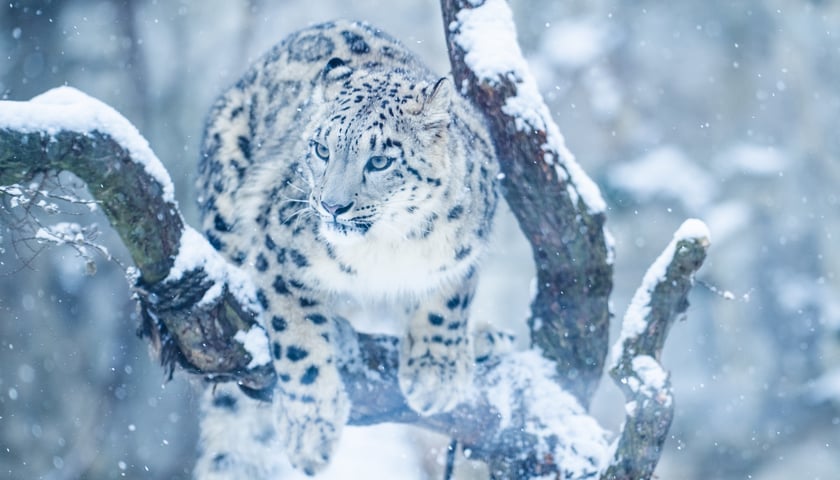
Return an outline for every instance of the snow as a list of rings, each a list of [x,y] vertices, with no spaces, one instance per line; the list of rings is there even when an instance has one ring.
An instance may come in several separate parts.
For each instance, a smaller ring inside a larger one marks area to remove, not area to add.
[[[629,376],[623,380],[633,394],[639,394],[645,397],[653,399],[665,406],[670,406],[672,399],[668,383],[669,379],[669,374],[656,359],[647,355],[638,355],[632,359],[632,368],[636,376]],[[625,412],[627,416],[634,416],[637,412],[639,405],[637,401],[630,401],[625,404]],[[642,405],[647,404],[643,400]]]
[[[250,369],[267,364],[271,361],[271,356],[269,352],[269,342],[265,330],[258,326],[254,325],[246,332],[240,330],[233,337],[235,341],[241,343],[252,359],[246,367]]]
[[[750,222],[754,220],[751,208],[746,202],[738,201],[727,201],[729,202],[718,203],[708,210],[704,217],[710,229],[714,231],[716,243],[720,245],[731,239],[734,240],[738,238],[738,234],[744,231],[750,226]]]
[[[668,379],[668,373],[662,367],[653,357],[646,355],[640,355],[633,358],[632,363],[632,367],[642,382],[643,386],[657,392],[666,388]]]
[[[515,25],[509,8],[504,0],[487,0],[484,5],[460,10],[456,22],[450,25],[450,30],[458,31],[455,40],[466,51],[465,61],[478,78],[493,81],[500,76],[512,71],[517,73],[529,70],[518,47]]]
[[[738,143],[730,147],[715,157],[714,164],[720,171],[730,173],[742,173],[757,176],[763,176],[776,175],[782,172],[788,165],[788,160],[778,149],[768,146],[763,146],[750,143]]]
[[[707,242],[711,242],[711,234],[706,224],[702,220],[696,219],[688,219],[681,225],[675,233],[672,243],[684,240],[698,240]]]
[[[610,205],[606,172],[659,144],[673,144],[717,182],[717,196],[700,211],[688,211],[676,200],[610,210],[608,223],[618,241],[612,302],[618,314],[609,345],[616,341],[625,309],[644,274],[686,214],[704,219],[717,243],[699,277],[735,294],[730,303],[715,295],[693,295],[689,316],[669,337],[663,365],[670,370],[679,405],[656,475],[661,479],[701,477],[722,478],[748,460],[753,478],[840,478],[838,404],[807,405],[812,378],[806,378],[811,356],[825,373],[840,365],[840,215],[840,135],[840,90],[837,86],[840,63],[840,9],[837,2],[737,2],[734,8],[712,8],[701,2],[649,2],[636,8],[625,2],[510,2],[523,51],[553,117],[581,165],[597,182]],[[119,432],[89,467],[90,477],[117,477],[117,461],[127,464],[126,477],[162,478],[185,469],[194,452],[196,405],[185,374],[160,391],[161,372],[142,354],[146,344],[128,337],[114,320],[126,301],[125,286],[116,270],[86,280],[80,276],[84,261],[67,246],[37,254],[37,263],[14,274],[15,236],[6,230],[1,219],[3,243],[2,350],[2,435],[13,478],[43,478],[66,475],[78,468],[78,452],[98,451],[90,429]],[[62,2],[63,8],[21,11],[33,2],[11,2],[0,15],[9,27],[0,36],[0,96],[24,100],[60,83],[61,79],[110,104],[133,122],[145,112],[157,135],[136,123],[166,166],[180,194],[182,185],[192,187],[203,118],[221,89],[234,83],[250,60],[299,27],[326,19],[325,12],[366,20],[397,37],[440,72],[448,68],[438,9],[427,2],[346,2],[327,0],[322,9],[311,2],[256,2],[253,11],[236,2],[143,2],[136,18],[134,43],[121,29],[120,7],[110,2]],[[356,437],[344,435],[356,457],[333,477],[385,478],[442,478],[427,470],[434,459],[419,442],[362,429]],[[575,71],[549,63],[542,38],[580,19],[605,27],[618,46]],[[509,253],[506,236],[502,236],[499,273],[481,267],[480,282],[498,284],[491,293],[502,304],[514,296],[523,306],[484,309],[497,326],[521,325],[528,292],[504,293],[503,281],[527,290],[533,264],[529,244],[525,255]],[[90,418],[88,406],[99,399],[103,377],[99,368],[76,369],[80,351],[91,354],[105,373],[131,365],[129,393],[112,415]],[[807,274],[810,288],[823,293],[820,303],[801,313],[779,311],[779,289],[792,274]],[[624,417],[624,397],[603,378],[591,411],[607,429],[617,430]],[[595,69],[612,79],[621,100],[613,116],[605,117],[593,103],[609,98],[596,86]],[[96,301],[77,328],[60,328],[69,311],[67,293]],[[757,175],[757,154],[780,154],[786,163],[781,171]],[[141,84],[125,63],[128,45],[146,60]],[[37,371],[34,394],[17,378],[16,366],[24,361]],[[403,467],[414,475],[391,470],[392,453],[424,457]],[[79,222],[84,228],[90,219],[62,215],[39,220]],[[180,198],[189,218],[197,218],[193,201]],[[60,400],[61,407],[38,412],[39,404]],[[183,161],[168,162],[167,152],[182,152]],[[48,448],[51,437],[73,448]],[[544,77],[533,69],[535,59],[546,65]],[[97,239],[106,243],[116,238],[109,230]],[[645,262],[633,261],[645,250]],[[14,387],[17,401],[8,400]]]
[[[531,73],[518,45],[516,30],[511,11],[505,0],[487,0],[484,4],[472,9],[464,9],[458,12],[456,21],[449,25],[450,30],[455,32],[454,41],[465,51],[465,62],[480,80],[496,85],[501,77],[516,83],[517,94],[507,99],[501,111],[514,118],[518,130],[525,132],[544,131],[546,135],[546,142],[543,146],[545,161],[554,167],[560,180],[571,180],[590,213],[599,213],[605,211],[606,205],[597,186],[577,163],[574,157],[565,145],[565,141],[542,98],[536,81]]]
[[[534,349],[501,356],[499,364],[476,378],[486,385],[487,398],[499,413],[501,429],[520,423],[522,419],[514,418],[524,413],[528,415],[522,424],[526,433],[533,434],[543,442],[553,435],[557,442],[552,446],[545,443],[539,445],[537,455],[553,455],[560,468],[559,478],[589,478],[607,458],[608,449],[607,432],[584,410],[573,396],[561,388],[554,380],[554,365]]]
[[[244,307],[249,307],[255,311],[260,311],[256,301],[256,290],[249,276],[240,269],[228,263],[209,243],[204,236],[189,226],[185,226],[180,242],[179,248],[172,267],[165,281],[177,281],[187,272],[202,269],[215,284],[206,293],[198,305],[202,305],[212,302],[222,294],[222,285],[226,284],[229,290]]]
[[[591,20],[583,19],[576,19],[552,23],[543,36],[541,44],[541,50],[549,62],[554,66],[571,70],[579,69],[588,65],[603,55],[608,49],[608,33],[603,25]]]
[[[828,371],[814,381],[810,389],[809,395],[815,402],[831,402],[836,404],[840,403],[840,368],[835,368]]]
[[[679,149],[673,146],[663,146],[655,149],[639,158],[612,168],[608,174],[608,182],[618,188],[629,192],[641,200],[649,200],[660,197],[678,200],[690,210],[696,211],[709,204],[716,194],[717,185],[712,176],[693,162]]]
[[[397,424],[380,424],[372,426],[360,427],[345,426],[342,432],[342,438],[327,468],[316,477],[322,480],[343,480],[348,478],[375,479],[421,480],[429,478],[422,458],[410,451],[410,445],[418,445],[418,440],[409,427]],[[285,480],[309,480],[313,478],[287,465],[281,477]]]
[[[603,229],[603,233],[605,240],[605,245],[607,249],[607,255],[605,260],[608,265],[613,265],[615,261],[615,246],[616,242],[614,237],[608,228],[604,225]]]
[[[22,196],[23,192],[22,188],[16,184],[11,185],[5,185],[7,186],[0,185],[0,192],[12,196]]]
[[[373,427],[344,427],[342,434],[342,440],[329,467],[320,475],[326,478],[342,479],[351,478],[386,478],[410,480],[427,478],[419,458],[407,452],[406,445],[413,445],[417,443],[406,427],[399,425],[384,424]],[[307,479],[311,478],[297,473],[302,478]]]
[[[36,232],[34,237],[38,240],[51,242],[57,245],[61,245],[67,243],[83,243],[85,239],[83,228],[80,224],[73,222],[60,222],[48,227],[41,227]]]
[[[9,196],[9,208],[16,208],[22,204],[28,201],[28,198],[23,196],[23,191],[21,187],[16,184],[11,185],[5,185],[7,186],[0,185],[0,193]]]
[[[43,132],[52,136],[64,131],[91,133],[96,131],[107,134],[129,152],[132,160],[142,165],[145,171],[162,186],[164,201],[175,203],[174,186],[164,166],[152,151],[148,143],[131,123],[110,106],[71,87],[63,86],[48,91],[27,102],[0,101],[0,127],[25,133]]]
[[[711,235],[705,223],[698,219],[687,219],[675,232],[671,241],[660,255],[649,268],[643,278],[641,286],[637,289],[628,307],[622,323],[621,332],[618,339],[613,346],[611,354],[611,365],[616,365],[621,358],[624,342],[643,334],[647,325],[646,318],[650,311],[651,295],[655,288],[665,277],[667,268],[675,255],[677,243],[683,240],[697,240],[707,243],[711,242]]]

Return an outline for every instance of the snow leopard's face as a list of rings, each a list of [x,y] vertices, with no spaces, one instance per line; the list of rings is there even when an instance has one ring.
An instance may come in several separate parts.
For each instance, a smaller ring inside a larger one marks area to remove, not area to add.
[[[304,163],[308,166],[310,187],[309,204],[320,216],[319,236],[332,243],[345,243],[373,237],[398,239],[421,235],[436,218],[435,210],[448,183],[449,160],[446,152],[449,96],[451,92],[448,79],[433,85],[413,82],[403,76],[393,73],[374,73],[338,68],[339,79],[325,88],[321,107],[313,120],[308,136],[309,146]]]

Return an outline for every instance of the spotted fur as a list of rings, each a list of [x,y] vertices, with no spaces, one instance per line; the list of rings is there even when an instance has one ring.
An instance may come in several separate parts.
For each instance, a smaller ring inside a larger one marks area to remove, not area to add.
[[[318,25],[293,34],[265,55],[214,105],[206,129],[198,183],[204,232],[216,248],[250,271],[257,283],[279,382],[271,404],[260,404],[227,387],[208,393],[204,404],[203,453],[195,474],[202,478],[271,478],[279,467],[264,452],[283,449],[294,466],[310,474],[327,464],[350,409],[337,367],[336,319],[349,305],[383,308],[392,314],[388,323],[402,325],[399,382],[411,408],[425,416],[446,411],[463,399],[474,359],[467,332],[469,307],[474,292],[477,264],[487,242],[497,201],[495,182],[497,164],[489,138],[479,115],[457,94],[450,79],[437,77],[397,41],[364,23],[337,22]],[[245,414],[263,419],[236,420]]]

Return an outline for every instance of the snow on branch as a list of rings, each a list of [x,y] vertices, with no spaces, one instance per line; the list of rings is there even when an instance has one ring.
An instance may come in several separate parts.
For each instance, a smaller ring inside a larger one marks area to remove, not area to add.
[[[595,478],[609,454],[608,435],[571,394],[560,388],[554,380],[554,365],[534,350],[522,352],[496,352],[485,356],[477,362],[472,396],[450,412],[423,418],[408,407],[400,391],[396,376],[398,361],[398,343],[394,337],[358,334],[358,354],[342,357],[353,361],[341,364],[343,380],[353,402],[349,423],[355,425],[367,425],[384,422],[397,422],[411,424],[444,434],[458,441],[468,458],[487,462],[493,479],[518,479],[557,478],[576,479]],[[486,341],[486,335],[496,335],[485,331],[476,333],[476,344]]]
[[[606,205],[597,186],[576,162],[572,153],[566,148],[564,139],[541,96],[536,82],[518,46],[517,34],[511,11],[505,0],[487,0],[475,8],[459,10],[455,23],[450,23],[449,28],[454,31],[453,40],[464,52],[464,61],[479,82],[494,86],[506,81],[516,86],[515,94],[505,97],[501,111],[513,121],[517,130],[525,133],[540,132],[546,139],[541,146],[544,162],[555,166],[558,178],[569,183],[569,193],[574,199],[579,194],[590,213],[600,213],[605,211]]]
[[[143,331],[150,336],[163,362],[173,369],[176,362],[188,369],[223,378],[236,378],[247,387],[260,390],[274,384],[276,375],[267,363],[253,364],[255,358],[264,359],[268,348],[267,337],[263,331],[262,352],[250,334],[248,344],[231,341],[239,331],[248,332],[257,324],[257,310],[248,294],[250,282],[212,249],[203,237],[185,226],[174,197],[174,188],[166,170],[131,123],[110,107],[72,88],[60,87],[26,102],[0,101],[0,185],[11,186],[22,184],[40,175],[68,171],[83,180],[128,249],[139,273],[133,279],[144,322]],[[58,226],[39,229],[40,239],[54,243],[78,239],[55,233],[69,230]],[[9,206],[14,206],[15,194],[20,187],[0,189],[0,194],[12,196]]]
[[[694,282],[694,275],[704,261],[710,242],[710,235],[705,223],[692,218],[684,222],[674,235],[673,239],[645,274],[642,284],[633,297],[625,315],[620,336],[611,353],[610,374],[624,394],[627,401],[625,405],[626,418],[611,461],[601,478],[608,480],[650,478],[657,463],[673,416],[673,400],[668,373],[659,362],[666,337],[672,324],[684,315],[688,307],[687,296]]]
[[[609,297],[612,287],[612,245],[604,224],[605,204],[597,187],[578,165],[569,151],[541,96],[519,48],[511,12],[505,0],[441,0],[445,30],[454,81],[484,116],[491,133],[504,175],[502,182],[506,199],[531,244],[538,274],[536,296],[532,304],[529,322],[533,344],[541,348],[546,357],[556,362],[558,378],[584,405],[588,405],[601,376],[608,347]]]
[[[453,78],[462,91],[485,116],[505,176],[503,183],[506,199],[533,247],[538,276],[530,323],[532,341],[556,366],[558,381],[587,406],[601,375],[607,351],[609,312],[607,302],[612,286],[612,245],[604,224],[605,205],[596,187],[574,160],[539,93],[538,88],[519,49],[512,14],[505,0],[441,0]],[[685,298],[708,245],[708,233],[701,221],[689,221],[681,228],[671,245],[652,267],[628,312],[612,374],[628,397],[628,417],[611,459],[603,465],[602,479],[649,478],[659,458],[673,412],[667,375],[658,362],[668,327],[688,308]],[[529,478],[521,475],[497,475],[493,478]]]
[[[53,136],[63,131],[85,132],[92,133],[96,131],[105,132],[118,144],[128,152],[133,162],[140,164],[149,175],[161,186],[163,191],[162,201],[174,203],[174,187],[163,165],[152,151],[147,142],[130,122],[109,106],[71,87],[58,87],[38,96],[27,102],[17,102],[3,101],[0,110],[0,127],[22,133],[42,133]]]

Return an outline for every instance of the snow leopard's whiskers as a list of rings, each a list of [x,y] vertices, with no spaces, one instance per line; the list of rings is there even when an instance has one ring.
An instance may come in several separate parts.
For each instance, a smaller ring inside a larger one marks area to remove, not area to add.
[[[303,203],[308,204],[310,200],[306,199],[299,199],[286,196],[281,194],[280,196],[284,199],[278,204],[280,205],[284,205],[288,203]]]
[[[309,195],[309,191],[305,190],[304,188],[297,185],[291,180],[287,180],[285,185],[287,185],[307,196]],[[295,173],[299,176],[305,181],[306,179],[300,174],[301,173],[296,171]]]
[[[303,202],[308,204],[307,205],[295,211],[290,214],[283,220],[283,224],[288,224],[291,220],[295,220],[297,222],[310,215],[316,214],[314,210],[307,202]]]

